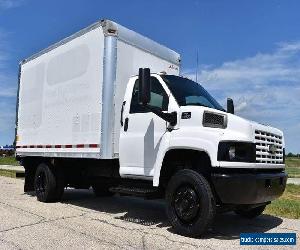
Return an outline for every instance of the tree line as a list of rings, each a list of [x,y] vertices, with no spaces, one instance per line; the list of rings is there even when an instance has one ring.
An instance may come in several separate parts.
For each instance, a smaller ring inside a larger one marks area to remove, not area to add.
[[[288,157],[296,157],[300,158],[300,154],[298,153],[299,154],[294,154],[290,152],[285,156]]]

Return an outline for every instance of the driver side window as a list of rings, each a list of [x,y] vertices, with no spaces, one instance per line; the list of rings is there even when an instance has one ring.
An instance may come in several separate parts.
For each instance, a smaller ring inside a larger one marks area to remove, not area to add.
[[[151,96],[149,105],[153,107],[157,108],[163,111],[167,111],[169,99],[165,91],[158,80],[154,77],[151,77],[151,93],[150,91]],[[139,80],[137,79],[134,86],[133,90],[131,103],[130,108],[130,113],[142,113],[151,112],[147,110],[138,102],[138,96]]]

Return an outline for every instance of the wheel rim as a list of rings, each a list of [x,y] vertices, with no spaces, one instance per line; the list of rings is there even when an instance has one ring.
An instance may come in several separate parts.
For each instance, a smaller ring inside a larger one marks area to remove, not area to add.
[[[200,210],[200,200],[198,195],[194,188],[193,188],[189,186],[180,186],[175,193],[174,198],[174,205],[175,211],[178,217],[182,222],[187,223],[192,222],[197,216]]]
[[[39,195],[43,196],[45,194],[46,190],[46,176],[44,172],[40,172],[37,177],[36,184],[36,190]]]

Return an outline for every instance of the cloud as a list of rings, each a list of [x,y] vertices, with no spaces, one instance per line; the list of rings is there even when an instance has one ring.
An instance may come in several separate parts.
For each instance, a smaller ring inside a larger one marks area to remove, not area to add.
[[[300,123],[300,42],[294,42],[292,43],[279,43],[274,53],[258,53],[254,56],[238,60],[225,62],[221,66],[217,67],[210,66],[200,67],[200,71],[198,75],[199,82],[213,94],[222,104],[226,104],[226,97],[234,98],[237,114],[249,119],[255,120],[265,124],[270,124],[284,130],[287,144],[289,150],[300,152],[300,130],[296,133]],[[186,75],[191,78],[195,79],[195,75],[187,71]]]
[[[0,0],[0,9],[5,9],[3,10],[8,9],[15,8],[21,6],[24,2],[24,0]]]

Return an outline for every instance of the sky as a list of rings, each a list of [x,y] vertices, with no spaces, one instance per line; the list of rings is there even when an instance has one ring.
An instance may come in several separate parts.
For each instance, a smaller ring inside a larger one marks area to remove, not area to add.
[[[271,0],[236,1],[230,0],[226,1],[210,0],[163,1],[153,0],[149,1],[133,0],[122,1],[80,0],[49,1],[27,0],[0,0],[0,145],[11,144],[14,138],[15,109],[17,86],[18,65],[19,61],[98,20],[106,18],[113,20],[158,42],[180,53],[182,60],[182,74],[194,79],[196,78],[224,107],[228,96],[234,99],[237,114],[245,118],[276,127],[284,131],[287,152],[300,153],[300,1],[294,0],[279,1]],[[198,68],[196,61],[198,52]]]

